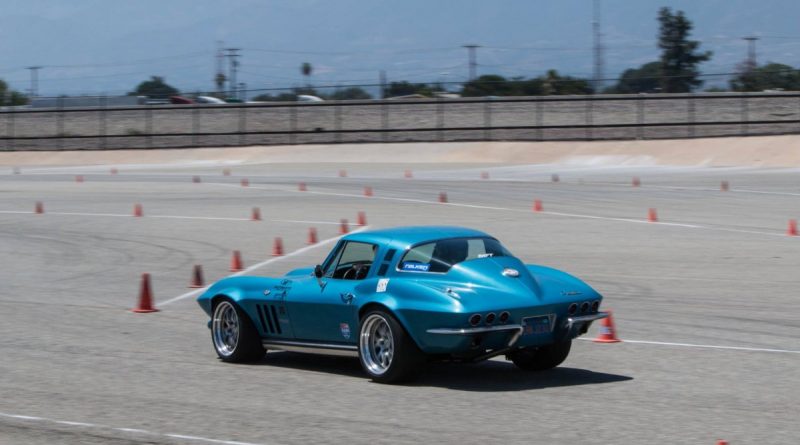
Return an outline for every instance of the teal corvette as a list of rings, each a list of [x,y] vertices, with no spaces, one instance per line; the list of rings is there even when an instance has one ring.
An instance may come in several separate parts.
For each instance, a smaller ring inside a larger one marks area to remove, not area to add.
[[[320,266],[295,270],[279,278],[248,276],[226,278],[216,283],[198,298],[198,303],[209,316],[213,345],[219,358],[229,363],[261,360],[268,349],[357,356],[365,372],[375,381],[388,383],[411,379],[427,360],[439,360],[473,362],[504,355],[523,370],[546,370],[561,364],[569,353],[572,339],[586,332],[592,322],[608,315],[598,311],[602,296],[578,278],[548,267],[524,264],[489,234],[467,228],[434,226],[384,229],[350,234],[340,239]]]

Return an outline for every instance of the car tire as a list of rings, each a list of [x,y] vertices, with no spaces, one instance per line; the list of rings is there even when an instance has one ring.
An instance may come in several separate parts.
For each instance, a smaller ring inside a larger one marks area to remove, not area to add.
[[[508,356],[514,364],[522,370],[531,371],[541,371],[551,369],[561,364],[567,357],[571,348],[571,340],[569,340],[540,347],[529,347],[518,350]]]
[[[360,324],[358,353],[362,367],[372,380],[379,383],[398,383],[408,381],[414,378],[418,373],[425,360],[424,355],[394,316],[384,310],[377,309],[366,313],[362,318]]]
[[[212,314],[211,333],[213,346],[218,356],[222,361],[236,363],[251,362],[261,360],[266,352],[256,329],[249,317],[238,305],[228,298],[224,298],[215,303]]]

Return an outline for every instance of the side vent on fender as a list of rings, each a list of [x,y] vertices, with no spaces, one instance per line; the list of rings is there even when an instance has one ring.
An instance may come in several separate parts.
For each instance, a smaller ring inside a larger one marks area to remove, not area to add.
[[[276,308],[270,305],[257,305],[257,309],[261,325],[264,332],[273,334],[276,333],[281,334],[281,328],[278,320]]]

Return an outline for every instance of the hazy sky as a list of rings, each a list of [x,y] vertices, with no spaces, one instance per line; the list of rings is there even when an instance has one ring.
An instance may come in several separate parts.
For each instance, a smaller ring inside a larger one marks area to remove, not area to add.
[[[224,41],[224,46],[242,48],[240,78],[250,89],[294,86],[304,82],[299,69],[302,62],[310,62],[315,67],[312,84],[377,83],[379,70],[386,70],[390,80],[429,81],[463,81],[467,76],[466,42],[485,46],[478,50],[479,74],[494,73],[532,77],[552,68],[563,73],[589,77],[592,72],[592,0],[169,0],[2,0],[0,23],[0,77],[21,91],[30,87],[27,66],[41,65],[39,90],[42,95],[94,93],[125,93],[150,75],[161,75],[182,91],[212,90],[217,41]],[[684,10],[695,25],[694,37],[704,43],[701,48],[715,51],[713,59],[701,67],[705,73],[731,73],[746,54],[745,35],[759,35],[758,62],[775,61],[800,67],[800,0],[602,0],[602,31],[606,48],[606,77],[613,78],[623,70],[658,58],[656,13],[662,5]]]

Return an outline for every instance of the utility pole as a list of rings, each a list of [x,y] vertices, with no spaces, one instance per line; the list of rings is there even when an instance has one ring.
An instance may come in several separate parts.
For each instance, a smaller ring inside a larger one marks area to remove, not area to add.
[[[759,40],[759,37],[753,36],[742,37],[744,38],[742,39],[748,42],[748,56],[746,61],[747,69],[748,71],[757,68],[756,51],[756,41]]]
[[[384,70],[380,70],[379,75],[380,90],[381,99],[385,99],[387,94],[387,82],[386,73]]]
[[[593,75],[594,79],[594,88],[595,94],[599,92],[603,86],[604,72],[604,49],[602,44],[601,21],[601,7],[600,0],[593,0],[593,16],[594,16],[592,25],[593,31],[594,46],[593,50],[594,56],[594,71]]]
[[[214,80],[217,94],[221,97],[224,89],[224,57],[225,57],[223,48],[224,42],[220,40],[217,43],[217,51],[215,56],[216,60],[216,73],[214,77]]]
[[[30,66],[25,68],[30,70],[30,97],[38,97],[38,72],[43,66]]]
[[[238,48],[227,48],[224,50],[228,53],[226,55],[229,60],[229,88],[232,93],[234,98],[238,99],[238,93],[237,88],[236,77],[237,69],[239,65],[237,58],[241,56],[240,54],[236,54],[242,49]]]
[[[476,76],[476,69],[477,65],[476,58],[476,49],[481,47],[480,45],[472,44],[463,45],[463,47],[468,49],[469,78],[469,82],[470,81],[474,80]]]

